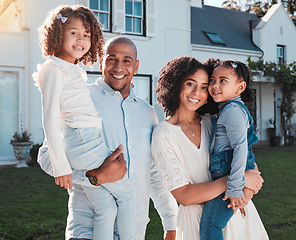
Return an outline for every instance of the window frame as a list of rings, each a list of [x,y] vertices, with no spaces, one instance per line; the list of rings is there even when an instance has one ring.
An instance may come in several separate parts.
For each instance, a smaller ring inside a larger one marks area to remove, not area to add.
[[[286,63],[285,58],[285,46],[283,45],[277,45],[276,48],[276,52],[277,64],[284,64]],[[277,50],[281,49],[282,50],[282,54],[281,56],[279,55],[278,54],[279,51]],[[279,61],[279,59],[282,59],[282,62]]]
[[[135,15],[127,14],[125,9],[124,15],[125,27],[125,33],[129,35],[142,36],[146,37],[147,33],[147,22],[146,17],[147,19],[146,10],[146,0],[141,0],[142,4],[142,12],[141,31],[142,31],[141,33],[137,33],[132,31],[132,32],[127,31],[126,28],[126,17],[128,17],[132,18],[132,21],[135,18],[139,19],[140,17]],[[135,0],[129,0],[132,1],[134,7],[134,1],[137,1]],[[125,8],[126,6],[126,0],[125,1]],[[133,27],[133,22],[132,24],[132,29]]]
[[[207,38],[212,44],[217,45],[226,46],[226,44],[224,40],[217,34],[219,33],[210,32],[202,31]],[[211,35],[215,35],[220,39],[219,42],[214,40],[211,36]]]
[[[98,14],[98,19],[101,24],[100,18],[99,20],[100,13],[105,14],[107,13],[108,15],[108,21],[109,25],[108,27],[110,28],[106,29],[103,29],[104,32],[112,32],[112,24],[113,26],[112,17],[112,2],[114,1],[110,0],[106,0],[108,1],[109,11],[105,11],[97,9],[94,9],[90,8],[90,1],[92,0],[89,0],[89,8],[92,10],[94,14]],[[98,8],[100,8],[100,0],[96,0],[98,3]]]

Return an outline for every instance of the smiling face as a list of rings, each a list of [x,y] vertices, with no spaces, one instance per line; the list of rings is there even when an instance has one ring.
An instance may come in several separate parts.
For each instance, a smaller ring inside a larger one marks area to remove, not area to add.
[[[208,76],[207,72],[203,69],[199,69],[192,75],[191,75],[184,79],[182,86],[181,84],[180,97],[180,105],[179,109],[184,108],[191,111],[195,111],[205,104],[206,101],[208,97]]]
[[[131,81],[133,77],[138,71],[139,62],[137,59],[137,53],[134,45],[128,42],[129,41],[116,41],[109,43],[107,43],[104,57],[100,61],[100,68],[102,72],[105,82],[113,89],[120,92],[124,99],[129,95],[129,90]]]
[[[235,97],[239,96],[243,92],[246,87],[246,82],[241,79],[238,79],[238,77],[233,69],[229,67],[219,66],[214,69],[214,70],[210,79],[209,90],[210,95],[212,96],[214,101],[218,103],[225,102]]]
[[[91,44],[90,38],[91,36],[90,32],[86,30],[81,19],[79,18],[73,18],[69,20],[71,21],[65,23],[66,25],[64,26],[62,47],[60,53],[56,56],[62,59],[71,63],[75,63],[75,60],[80,58],[89,51]]]

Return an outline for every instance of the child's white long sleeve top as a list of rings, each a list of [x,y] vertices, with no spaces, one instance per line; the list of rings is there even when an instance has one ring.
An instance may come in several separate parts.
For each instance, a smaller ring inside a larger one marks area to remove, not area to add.
[[[78,66],[63,60],[55,57],[51,57],[38,69],[38,73],[33,74],[34,79],[41,92],[42,108],[42,119],[45,136],[47,140],[50,158],[53,166],[54,176],[56,177],[72,173],[72,170],[66,156],[64,149],[64,145],[60,129],[60,122],[66,122],[71,128],[97,127],[102,128],[102,121],[94,105],[90,96],[90,92],[85,82],[87,78],[85,71]]]

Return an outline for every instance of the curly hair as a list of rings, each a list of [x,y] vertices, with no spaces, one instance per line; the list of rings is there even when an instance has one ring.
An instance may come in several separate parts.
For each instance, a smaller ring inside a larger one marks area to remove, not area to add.
[[[254,93],[252,89],[250,87],[250,75],[248,67],[243,63],[239,61],[231,60],[226,60],[222,61],[218,61],[215,65],[214,68],[221,66],[228,68],[230,68],[234,70],[236,75],[237,75],[238,79],[242,78],[246,83],[246,87],[244,91],[241,94],[241,99],[245,102],[252,102],[254,99]]]
[[[158,103],[162,106],[166,116],[173,116],[178,108],[180,107],[180,94],[181,86],[185,79],[189,76],[193,75],[197,70],[202,69],[208,73],[209,77],[213,68],[209,65],[203,64],[193,57],[184,56],[182,57],[176,58],[170,61],[163,67],[159,73],[160,77],[158,81],[156,90]],[[209,95],[207,103],[196,111],[201,115],[208,113],[214,114],[217,110],[217,106]]]
[[[44,57],[53,56],[58,56],[62,48],[63,36],[63,32],[65,25],[70,22],[74,18],[80,18],[82,21],[85,28],[90,32],[91,36],[91,46],[88,52],[79,59],[77,59],[75,63],[81,62],[85,65],[89,64],[92,65],[98,60],[98,55],[100,58],[103,54],[104,39],[100,25],[96,17],[91,10],[87,8],[80,5],[75,5],[73,6],[68,5],[60,6],[55,9],[49,13],[44,23],[40,28],[40,34],[39,36],[42,53]],[[57,19],[58,14],[68,18],[64,24],[61,19]]]

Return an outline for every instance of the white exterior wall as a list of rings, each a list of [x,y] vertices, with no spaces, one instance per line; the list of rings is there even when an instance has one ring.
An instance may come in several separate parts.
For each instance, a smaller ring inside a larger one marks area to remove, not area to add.
[[[191,55],[201,61],[203,61],[209,58],[218,58],[221,60],[232,59],[247,63],[248,56],[253,58],[251,59],[258,60],[261,55],[262,54],[257,51],[251,51],[221,47],[209,46],[199,45],[193,44],[195,45],[191,45]]]
[[[296,43],[295,45],[296,37],[296,28],[294,24],[286,12],[284,8],[281,4],[278,4],[273,6],[274,9],[269,9],[274,12],[270,17],[265,19],[269,21],[264,23],[264,17],[262,22],[255,28],[253,32],[255,44],[261,48],[264,52],[264,61],[271,61],[276,62],[277,58],[276,53],[276,45],[282,45],[286,47],[286,60],[288,64],[296,60]]]
[[[257,111],[257,129],[258,131],[256,133],[260,140],[267,140],[267,128],[270,128],[274,126],[269,123],[269,118],[273,118],[274,114],[274,87],[273,83],[269,83],[261,82],[263,83],[258,83],[254,84],[254,89],[256,89],[257,97],[256,101]]]
[[[152,101],[160,121],[164,120],[165,117],[161,107],[157,105],[154,90],[158,77],[158,73],[165,64],[168,61],[174,58],[186,55],[190,55],[190,1],[170,0],[164,0],[160,1],[156,0],[147,0],[147,4],[151,4],[153,6],[155,22],[155,33],[152,35],[147,37],[131,35],[124,35],[129,38],[136,44],[138,51],[138,58],[140,62],[138,74],[151,74],[153,79],[153,101]],[[116,33],[104,33],[105,39],[106,41],[112,37],[116,36]],[[96,63],[94,66],[94,71],[98,71],[100,66]],[[177,18],[178,14],[182,18]],[[116,24],[116,22],[112,24]]]
[[[203,61],[210,57],[214,57],[222,59],[234,59],[246,62],[249,55],[258,60],[261,55],[257,52],[244,51],[214,47],[208,47],[190,44],[190,5],[199,6],[198,0],[147,0],[147,19],[149,27],[147,37],[131,35],[125,35],[135,42],[138,49],[138,57],[140,61],[139,74],[151,74],[153,78],[153,104],[157,112],[160,122],[164,119],[162,108],[156,105],[154,91],[159,71],[167,61],[180,56],[189,55]],[[40,143],[44,140],[41,120],[41,112],[40,93],[35,86],[31,76],[36,70],[36,64],[44,62],[38,42],[38,28],[46,18],[48,11],[62,4],[70,4],[83,3],[87,6],[89,0],[48,0],[44,1],[30,0],[16,0],[11,11],[18,12],[14,17],[10,16],[10,21],[0,21],[0,68],[9,68],[18,69],[22,72],[20,82],[24,86],[21,97],[23,102],[22,110],[24,126],[32,135],[32,140],[36,143]],[[265,53],[264,60],[269,61],[276,61],[276,45],[281,44],[287,46],[287,60],[292,61],[296,59],[296,34],[295,27],[280,6],[268,23],[253,31],[254,41]],[[265,128],[270,127],[268,120],[272,115],[273,109],[272,99],[273,93],[273,84],[267,84],[262,87],[264,83],[255,83],[254,87],[258,93],[257,104],[258,127],[260,127],[260,139],[266,140]],[[123,32],[124,26],[124,9],[118,11],[114,8],[118,6],[124,7],[124,0],[117,0],[113,7],[113,29],[117,28],[116,33],[104,33],[106,40]],[[283,26],[283,35],[273,29],[279,29]],[[94,71],[99,71],[99,64],[94,64]]]
[[[270,10],[270,12],[265,15],[262,20],[258,25],[253,31],[253,42],[265,52],[263,57],[264,61],[269,62],[267,61],[276,62],[277,60],[277,54],[276,49],[277,45],[281,45],[285,46],[285,59],[287,63],[292,63],[290,62],[296,61],[296,28],[294,24],[286,12],[284,8],[281,4],[275,4]],[[265,125],[269,118],[273,117],[273,108],[271,108],[271,102],[273,99],[273,89],[268,88],[262,87],[262,97],[261,95],[263,109],[261,113],[262,117],[261,122],[263,129],[269,126]],[[280,127],[280,110],[276,106],[277,134],[281,136]],[[277,106],[281,105],[278,100],[281,96],[281,91],[277,88],[276,93]],[[267,140],[266,136],[263,132],[262,140]],[[294,116],[292,123],[296,124],[296,116]],[[268,110],[270,107],[272,111]]]
[[[11,25],[3,24],[0,28],[0,48],[1,54],[0,63],[0,67],[8,66],[22,68],[24,72],[22,81],[24,82],[24,129],[27,129],[32,135],[32,140],[36,143],[41,143],[43,140],[43,134],[41,118],[41,112],[40,93],[34,85],[31,75],[37,68],[37,64],[44,62],[38,42],[38,29],[44,21],[48,13],[48,11],[62,4],[73,4],[82,3],[87,6],[88,0],[52,0],[48,1],[26,0],[16,0],[13,6],[17,9],[18,15],[14,21],[8,21]],[[131,35],[125,35],[134,41],[138,49],[138,57],[140,61],[139,74],[152,74],[155,86],[158,77],[158,73],[167,61],[175,57],[190,54],[190,1],[168,0],[163,1],[151,0],[147,0],[149,11],[147,15],[147,20],[156,22],[154,32],[147,37]],[[120,15],[113,14],[113,26],[118,26],[124,22],[124,18],[120,19]],[[165,117],[160,107],[155,106],[161,121]],[[104,33],[106,40],[121,33]],[[93,71],[99,71],[99,65],[95,63]],[[124,7],[124,1],[120,0],[121,4]],[[85,70],[91,70],[87,66]],[[178,15],[183,17],[177,19]],[[113,4],[114,9],[117,4]],[[152,98],[155,100],[155,94]],[[113,13],[117,10],[113,9]]]
[[[159,74],[158,73],[165,63],[174,58],[186,55],[190,55],[190,1],[170,0],[155,0],[156,12],[155,19],[156,23],[156,34],[154,38],[151,38],[151,45],[147,47],[148,46],[141,42],[136,42],[139,51],[140,67],[140,73],[152,73],[154,82],[153,86],[155,88]],[[161,107],[156,104],[156,97],[153,90],[154,100],[154,104],[153,104],[158,115],[159,121],[163,121],[165,117]],[[177,16],[183,16],[181,17],[175,17]]]
[[[14,8],[9,9],[9,21],[2,21],[0,17],[0,50],[1,54],[0,61],[0,70],[9,71],[19,71],[20,75],[19,81],[20,87],[19,97],[20,99],[20,104],[19,108],[20,112],[19,120],[22,124],[22,128],[29,131],[31,134],[33,143],[42,143],[43,139],[43,133],[41,119],[41,112],[40,93],[34,85],[32,78],[32,73],[36,71],[36,67],[38,63],[42,63],[44,60],[42,56],[38,41],[38,28],[43,22],[49,10],[61,4],[61,1],[57,0],[44,1],[28,0],[17,0],[11,5]],[[9,159],[1,158],[0,164],[12,164],[16,162],[14,158]],[[67,0],[65,3],[69,4],[73,4],[76,2]],[[10,138],[6,140],[9,142]]]

